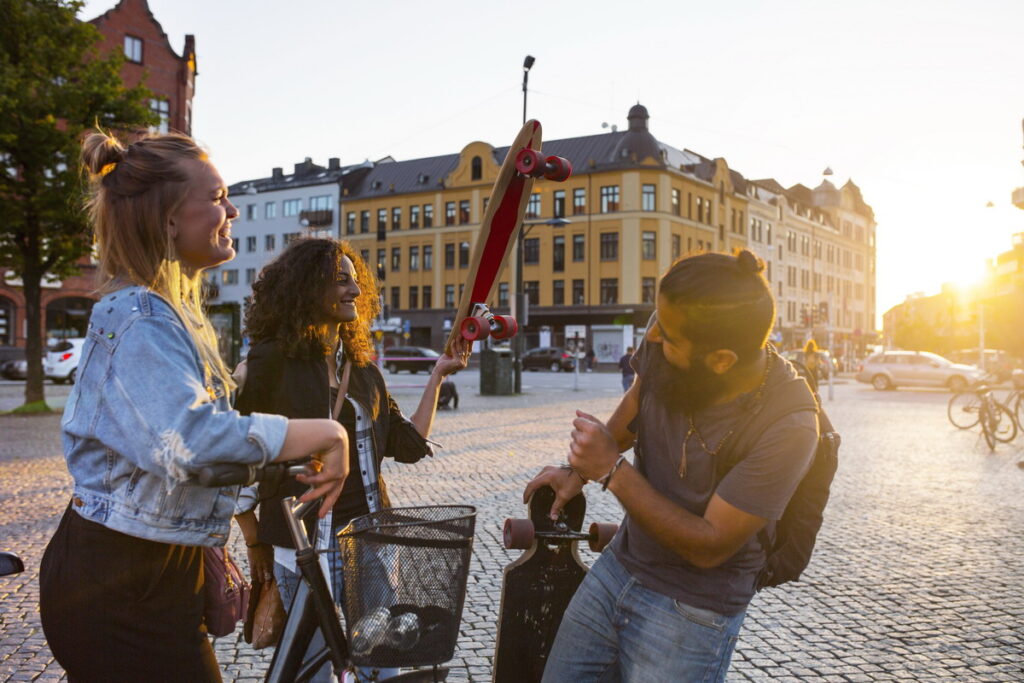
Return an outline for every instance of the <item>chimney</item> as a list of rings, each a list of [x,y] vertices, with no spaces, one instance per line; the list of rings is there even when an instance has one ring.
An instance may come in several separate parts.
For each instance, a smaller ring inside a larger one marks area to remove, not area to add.
[[[328,159],[328,170],[340,170],[340,158],[333,157]]]
[[[274,167],[272,170],[272,179],[279,180],[283,177],[283,167]]]

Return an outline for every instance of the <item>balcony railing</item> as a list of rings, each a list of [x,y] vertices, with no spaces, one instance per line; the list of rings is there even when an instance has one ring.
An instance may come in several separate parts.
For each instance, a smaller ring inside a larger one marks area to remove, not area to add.
[[[323,227],[333,225],[333,210],[328,209],[326,210],[302,210],[299,215],[301,225],[309,227]]]

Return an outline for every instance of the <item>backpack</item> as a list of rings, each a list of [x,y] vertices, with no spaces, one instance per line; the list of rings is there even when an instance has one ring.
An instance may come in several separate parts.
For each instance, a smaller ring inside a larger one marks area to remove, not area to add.
[[[774,536],[764,527],[758,534],[758,539],[766,555],[765,565],[756,577],[755,586],[756,591],[797,580],[809,563],[823,519],[823,512],[829,497],[831,484],[838,467],[838,450],[841,440],[821,405],[817,392],[812,389],[804,373],[811,374],[802,364],[793,363],[800,375],[771,390],[754,409],[731,446],[727,446],[725,453],[720,453],[716,473],[718,482],[749,453],[766,429],[780,419],[795,412],[814,410],[817,416],[819,439],[810,466],[787,505],[781,518],[776,524]]]

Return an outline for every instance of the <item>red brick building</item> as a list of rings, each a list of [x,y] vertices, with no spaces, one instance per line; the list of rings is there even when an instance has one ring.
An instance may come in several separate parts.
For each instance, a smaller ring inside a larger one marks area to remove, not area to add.
[[[134,86],[145,78],[145,85],[155,94],[150,106],[161,116],[160,132],[175,131],[191,134],[192,108],[196,71],[195,41],[193,34],[186,35],[181,55],[175,51],[168,37],[150,10],[146,0],[121,0],[115,7],[91,21],[102,34],[101,51],[123,50],[126,57],[121,76],[127,86]],[[48,337],[83,336],[94,299],[95,267],[88,259],[82,259],[80,275],[62,281],[43,283],[43,327]],[[0,266],[0,347],[24,347],[26,331],[24,300],[19,281],[12,278]]]

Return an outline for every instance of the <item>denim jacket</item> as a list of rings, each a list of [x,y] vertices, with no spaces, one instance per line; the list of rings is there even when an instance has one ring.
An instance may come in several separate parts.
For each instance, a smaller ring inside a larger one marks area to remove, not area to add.
[[[62,420],[63,447],[68,468],[74,480],[73,509],[83,517],[132,536],[167,543],[200,546],[216,546],[225,544],[239,487],[203,488],[189,479],[200,467],[211,463],[232,462],[261,465],[277,457],[283,445],[288,421],[282,416],[259,414],[243,416],[231,409],[222,390],[219,398],[207,384],[198,350],[174,309],[163,299],[147,288],[127,287],[104,297],[94,305],[73,389],[69,395]]]

